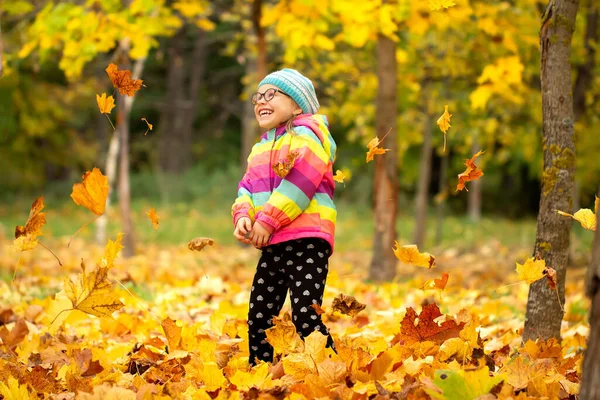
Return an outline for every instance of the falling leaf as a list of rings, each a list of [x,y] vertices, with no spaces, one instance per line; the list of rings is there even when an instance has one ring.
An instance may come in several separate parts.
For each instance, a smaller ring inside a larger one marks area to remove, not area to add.
[[[145,135],[150,131],[153,129],[153,125],[149,123],[145,117],[140,119],[145,122],[146,122],[148,128],[146,132],[143,134]]]
[[[449,275],[449,274],[445,272],[442,274],[442,278],[439,279],[427,280],[424,285],[423,284],[422,290],[439,290],[440,292],[445,289],[446,285],[448,281]]]
[[[293,167],[296,159],[299,155],[298,151],[294,151],[287,154],[285,161],[274,164],[272,168],[276,175],[281,178],[284,179]]]
[[[535,257],[531,257],[523,264],[516,263],[516,271],[518,275],[518,279],[523,280],[530,284],[544,277],[544,272],[546,269],[546,265],[544,259],[536,259]]]
[[[120,300],[118,294],[112,291],[112,285],[107,276],[109,268],[97,266],[89,275],[86,271],[85,265],[82,260],[81,265],[82,272],[76,284],[69,279],[65,279],[64,286],[65,292],[72,304],[72,310],[79,310],[98,317],[111,317],[113,312],[121,309],[124,305]]]
[[[600,200],[596,195],[595,200],[594,211],[587,208],[578,210],[575,214],[570,214],[562,211],[556,210],[557,213],[563,216],[570,217],[579,222],[583,228],[589,230],[594,231],[596,230],[598,209],[600,205]]]
[[[321,315],[325,313],[325,311],[319,304],[313,303],[311,306],[315,311],[318,314],[316,315]]]
[[[208,245],[213,246],[214,242],[214,239],[209,238],[205,237],[198,237],[189,241],[188,245],[188,249],[193,250],[201,251],[204,247]]]
[[[452,0],[429,0],[429,4],[430,10],[434,11],[442,9],[446,9],[454,6],[457,4]]]
[[[347,296],[340,292],[334,299],[332,303],[332,311],[337,311],[345,315],[353,317],[366,308],[366,305],[359,302],[352,296]]]
[[[156,212],[155,208],[154,207],[147,211],[146,213],[148,217],[152,223],[153,225],[153,227],[156,231],[158,228],[159,222],[159,218],[160,218]]]
[[[444,134],[444,142],[443,151],[447,150],[446,149],[447,130],[451,127],[450,123],[450,119],[452,115],[448,111],[448,105],[445,105],[445,110],[443,114],[438,118],[437,123],[440,129]]]
[[[557,290],[557,277],[556,270],[550,267],[546,267],[544,273],[547,279],[547,282],[550,288],[554,290]]]
[[[106,114],[110,114],[112,109],[115,107],[114,99],[112,95],[111,95],[107,97],[105,92],[104,94],[103,92],[102,96],[96,94],[96,98],[98,106],[100,112]]]
[[[395,241],[395,246],[393,249],[394,254],[398,259],[407,264],[412,264],[412,265],[431,269],[435,264],[435,257],[430,254],[425,252],[421,253],[419,251],[417,245],[405,245],[400,247],[397,241]]]
[[[93,170],[85,173],[82,178],[83,182],[74,184],[71,197],[75,203],[88,209],[98,216],[102,215],[104,213],[109,189],[107,177],[103,175],[101,171],[97,168],[93,168]]]
[[[465,183],[471,181],[479,179],[484,174],[481,169],[478,169],[474,162],[475,158],[476,158],[485,152],[483,151],[479,151],[470,159],[466,159],[464,164],[467,168],[464,172],[458,175],[459,183],[458,183],[456,191],[461,191],[464,189],[469,190],[465,188]]]
[[[105,248],[104,256],[102,258],[100,262],[100,267],[112,268],[115,260],[118,254],[124,247],[121,242],[123,238],[123,233],[118,233],[117,237],[115,241],[108,239],[108,242]]]
[[[334,181],[338,182],[339,183],[344,183],[344,179],[347,177],[345,175],[340,169],[336,170],[336,174],[333,177]]]
[[[379,139],[376,137],[370,141],[367,145],[368,151],[366,157],[366,161],[367,163],[373,160],[375,155],[381,155],[385,153],[391,149],[386,149],[377,147],[380,143]]]
[[[119,70],[117,66],[113,63],[110,63],[108,67],[105,70],[109,76],[114,87],[119,90],[120,94],[130,96],[134,96],[135,92],[142,87],[143,80],[135,79],[131,79],[131,72],[128,70]]]
[[[21,251],[31,250],[31,249],[35,248],[38,242],[37,237],[43,234],[41,230],[46,221],[46,213],[41,211],[44,207],[44,199],[42,195],[33,202],[31,207],[28,219],[24,226],[17,226],[15,230],[15,239],[13,246],[16,250]]]
[[[171,352],[176,349],[180,348],[181,335],[182,329],[181,327],[177,326],[176,322],[169,317],[166,317],[161,323],[161,324],[169,345],[169,351]]]
[[[297,332],[294,324],[291,319],[290,315],[287,312],[282,318],[275,316],[272,319],[272,327],[264,331],[267,337],[267,341],[273,346],[275,354],[285,354],[304,350],[304,343]]]

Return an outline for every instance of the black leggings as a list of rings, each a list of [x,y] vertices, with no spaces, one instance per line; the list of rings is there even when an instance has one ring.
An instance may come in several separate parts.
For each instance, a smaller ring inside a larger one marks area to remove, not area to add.
[[[251,291],[248,317],[249,335],[249,362],[252,366],[256,365],[255,358],[269,362],[273,362],[273,348],[266,340],[265,330],[273,326],[272,317],[278,315],[284,303],[289,288],[292,310],[292,319],[298,333],[303,339],[316,329],[328,337],[326,346],[335,349],[332,338],[320,317],[311,305],[316,304],[321,305],[328,269],[328,259],[331,253],[329,243],[319,238],[304,238],[271,245],[262,249],[262,254],[257,266]]]

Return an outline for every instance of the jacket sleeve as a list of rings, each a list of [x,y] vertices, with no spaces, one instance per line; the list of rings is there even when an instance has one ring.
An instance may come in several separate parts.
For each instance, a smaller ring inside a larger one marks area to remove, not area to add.
[[[330,166],[329,157],[317,136],[307,127],[300,126],[295,128],[295,135],[291,141],[290,152],[296,151],[298,153],[293,166],[270,196],[263,209],[257,213],[256,219],[271,233],[280,228],[289,224],[301,214],[309,205]]]
[[[233,218],[233,223],[235,227],[238,221],[241,217],[247,217],[254,221],[255,211],[254,206],[252,198],[252,189],[250,183],[249,175],[247,170],[243,178],[238,185],[238,190],[237,197],[231,209],[231,214]]]

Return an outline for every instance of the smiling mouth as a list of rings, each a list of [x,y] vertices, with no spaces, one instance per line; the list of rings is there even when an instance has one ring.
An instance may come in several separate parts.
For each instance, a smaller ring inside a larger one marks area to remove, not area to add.
[[[273,111],[269,110],[261,110],[259,113],[259,115],[261,118],[267,116],[272,115],[273,113]]]

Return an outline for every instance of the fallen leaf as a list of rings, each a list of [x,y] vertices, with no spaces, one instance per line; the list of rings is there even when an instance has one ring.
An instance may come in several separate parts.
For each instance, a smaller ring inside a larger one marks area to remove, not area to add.
[[[214,242],[214,239],[209,238],[205,237],[198,237],[189,241],[188,245],[188,249],[193,250],[201,251],[204,247],[208,245],[213,246]]]
[[[447,130],[451,127],[450,123],[450,119],[452,115],[453,114],[449,114],[448,109],[448,105],[445,105],[445,110],[443,114],[438,118],[437,123],[440,129],[444,134],[444,142],[443,151],[445,151],[446,150],[446,146]],[[430,2],[430,7],[431,5],[431,0]],[[432,10],[434,10],[433,7]]]
[[[429,389],[425,389],[426,393],[435,399],[454,400],[473,400],[487,394],[497,385],[505,379],[504,375],[490,376],[489,368],[486,366],[481,369],[473,371],[453,370],[436,370],[435,375],[434,384],[439,387],[442,391],[441,395]]]
[[[536,259],[535,257],[531,257],[523,264],[516,263],[516,271],[518,275],[518,280],[523,280],[530,284],[544,277],[544,272],[546,269],[546,265],[544,259]]]
[[[422,312],[418,315],[412,307],[408,307],[405,315],[401,322],[401,326],[400,333],[397,334],[392,341],[392,345],[399,343],[411,344],[411,343],[428,341],[440,344],[450,338],[458,337],[462,328],[465,326],[465,321],[458,324],[453,320],[447,320],[439,324],[433,320],[443,315],[436,304],[432,303],[423,307]],[[418,318],[418,323],[415,323]]]
[[[276,175],[281,178],[284,179],[293,167],[296,159],[299,155],[298,151],[294,151],[287,154],[286,159],[277,163],[272,166],[272,168]]]
[[[550,267],[546,267],[547,268],[543,271],[547,279],[547,282],[550,288],[554,290],[557,290],[557,275],[555,269],[554,269]]]
[[[182,328],[177,325],[175,320],[172,320],[169,316],[161,322],[161,324],[169,345],[169,351],[171,352],[176,349],[180,349],[181,336]]]
[[[105,92],[104,94],[103,92],[102,96],[96,94],[96,98],[98,106],[99,109],[101,113],[106,114],[110,114],[112,109],[115,107],[114,99],[112,95],[111,95],[107,97]]]
[[[411,264],[415,266],[423,267],[431,269],[435,264],[435,257],[427,252],[420,253],[416,245],[409,245],[399,246],[398,242],[394,241],[395,245],[393,251],[396,257],[403,262],[407,264]]]
[[[27,336],[29,334],[29,330],[26,323],[24,319],[19,319],[15,324],[9,332],[6,326],[2,326],[0,329],[0,339],[2,339],[2,343],[10,348],[17,345],[23,341]]]
[[[19,384],[18,380],[11,376],[10,376],[6,382],[0,382],[0,395],[2,395],[5,400],[23,400],[38,399],[37,395],[30,395],[26,384]]]
[[[429,0],[429,4],[430,10],[434,11],[442,9],[446,9],[454,6],[457,4],[452,0]]]
[[[352,296],[347,296],[340,292],[334,299],[332,303],[332,311],[337,311],[345,315],[353,317],[361,311],[365,309],[366,305],[359,302]]]
[[[83,182],[74,184],[71,197],[75,203],[88,209],[98,216],[102,215],[104,213],[109,189],[107,177],[103,175],[101,171],[97,168],[93,168],[93,170],[85,173],[82,178]]]
[[[485,152],[483,151],[479,151],[470,159],[466,159],[464,164],[467,168],[464,172],[458,175],[459,182],[456,190],[457,191],[465,189],[468,191],[465,186],[465,183],[471,181],[479,179],[484,174],[480,168],[479,170],[475,164],[474,165],[474,160],[479,156]]]
[[[158,228],[159,222],[159,218],[160,218],[156,212],[155,208],[154,207],[147,211],[146,213],[148,217],[152,223],[153,225],[153,227],[156,231]]]
[[[13,246],[16,250],[21,251],[31,250],[31,249],[35,248],[38,242],[36,237],[43,235],[42,230],[43,225],[46,223],[46,214],[42,211],[44,207],[44,197],[40,195],[33,203],[31,207],[28,219],[24,226],[17,226],[15,229],[15,239]]]
[[[110,63],[108,67],[105,69],[114,87],[119,90],[120,94],[130,96],[134,96],[135,92],[142,87],[143,80],[135,79],[131,79],[131,72],[128,70],[119,70],[117,65]]]
[[[274,347],[274,354],[286,354],[304,350],[304,343],[297,332],[294,324],[291,319],[290,315],[287,312],[282,318],[275,316],[272,319],[272,327],[265,330],[267,341]]]
[[[145,136],[148,132],[149,131],[153,130],[153,125],[149,123],[145,117],[140,119],[146,123],[148,128],[146,132],[144,134]]]

